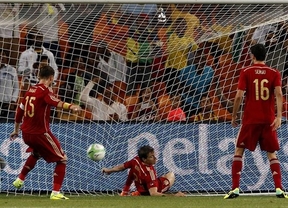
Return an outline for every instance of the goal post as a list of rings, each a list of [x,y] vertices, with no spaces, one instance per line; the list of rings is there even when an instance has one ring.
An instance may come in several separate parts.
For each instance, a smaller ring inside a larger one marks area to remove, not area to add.
[[[101,175],[101,168],[114,166],[134,157],[141,145],[148,144],[154,147],[157,158],[156,170],[159,176],[171,170],[176,174],[176,181],[171,191],[184,191],[191,194],[223,194],[231,189],[231,165],[238,128],[232,128],[230,124],[234,98],[241,68],[251,65],[250,46],[256,43],[264,43],[267,49],[266,64],[279,70],[282,76],[283,92],[283,125],[278,132],[281,148],[278,154],[284,176],[288,171],[287,108],[287,86],[288,82],[287,63],[288,5],[285,0],[268,1],[250,0],[203,0],[184,1],[158,0],[136,0],[132,3],[122,0],[92,1],[56,0],[38,1],[15,0],[5,1],[0,0],[0,100],[0,159],[6,160],[6,165],[0,165],[0,192],[11,194],[19,193],[50,192],[52,185],[52,174],[54,166],[41,160],[26,178],[24,188],[16,192],[11,184],[19,173],[28,155],[26,146],[20,137],[13,142],[9,140],[9,135],[13,130],[15,108],[20,102],[28,88],[38,82],[37,73],[41,66],[49,64],[58,74],[52,87],[55,94],[64,101],[79,104],[83,108],[80,115],[53,108],[51,115],[51,130],[60,141],[68,157],[67,171],[62,190],[72,194],[115,194],[122,190],[127,175],[126,171],[106,176]],[[259,148],[254,153],[246,152],[241,179],[241,191],[247,193],[274,193],[272,176],[266,156]],[[102,161],[94,162],[87,157],[86,150],[93,143],[103,144],[106,149],[106,156]],[[283,186],[288,188],[288,180],[283,176]],[[241,119],[243,108],[238,115]]]

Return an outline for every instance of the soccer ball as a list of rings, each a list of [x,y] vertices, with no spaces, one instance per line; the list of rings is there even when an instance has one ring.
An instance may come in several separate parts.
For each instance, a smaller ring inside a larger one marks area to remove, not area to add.
[[[88,148],[87,150],[87,154],[88,158],[89,158],[94,161],[99,161],[103,159],[105,155],[106,151],[103,145],[101,144],[91,144]]]

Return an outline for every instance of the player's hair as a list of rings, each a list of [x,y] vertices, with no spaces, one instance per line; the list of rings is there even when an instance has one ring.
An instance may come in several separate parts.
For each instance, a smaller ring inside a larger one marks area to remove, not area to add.
[[[51,66],[44,66],[40,68],[39,74],[39,78],[42,79],[47,79],[51,76],[54,76],[55,71],[54,70]]]
[[[264,61],[266,57],[266,49],[264,45],[262,44],[256,44],[254,45],[250,48],[251,53],[255,56],[255,57],[257,61]]]
[[[145,145],[143,146],[138,149],[138,155],[141,161],[143,161],[143,159],[147,159],[149,153],[154,151],[154,148],[148,145]]]

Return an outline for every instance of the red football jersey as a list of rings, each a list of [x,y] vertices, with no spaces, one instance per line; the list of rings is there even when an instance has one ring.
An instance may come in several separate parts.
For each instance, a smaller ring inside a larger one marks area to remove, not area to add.
[[[33,134],[41,134],[50,131],[49,125],[50,121],[50,109],[52,105],[56,107],[60,100],[56,98],[51,89],[42,84],[38,84],[33,86],[28,90],[19,107],[18,108],[16,116],[16,122],[21,123],[23,117],[23,122],[21,128],[22,132]]]
[[[138,156],[131,160],[124,163],[124,166],[127,170],[127,168],[130,168],[134,177],[134,182],[137,189],[140,193],[149,193],[149,189],[153,187],[157,187],[158,185],[158,183],[156,171],[153,165],[147,165],[142,162]]]
[[[271,68],[263,64],[255,64],[247,68],[245,68],[241,71],[238,85],[238,89],[246,91],[245,100],[245,104],[243,117],[242,124],[265,124],[272,123],[275,118],[275,101],[274,90],[276,86],[281,86],[281,77],[279,71]]]

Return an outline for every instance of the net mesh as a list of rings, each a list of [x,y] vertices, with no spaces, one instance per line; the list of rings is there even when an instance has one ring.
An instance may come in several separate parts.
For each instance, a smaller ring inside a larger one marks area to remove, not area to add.
[[[59,139],[69,158],[67,174],[62,190],[72,193],[108,193],[122,189],[127,172],[118,173],[103,179],[100,172],[101,168],[122,163],[136,155],[137,148],[143,144],[150,143],[155,149],[158,157],[157,170],[159,175],[172,171],[176,173],[176,182],[171,191],[183,190],[192,193],[222,193],[230,189],[230,171],[234,140],[239,129],[231,129],[226,122],[230,121],[240,70],[251,64],[249,49],[254,43],[264,43],[267,49],[267,65],[278,69],[283,77],[284,106],[283,119],[286,120],[286,96],[287,74],[286,70],[287,30],[287,5],[279,4],[224,4],[93,4],[23,4],[1,3],[0,8],[0,44],[2,49],[0,77],[1,135],[0,157],[8,163],[1,173],[2,180],[0,191],[15,192],[11,184],[20,172],[23,161],[29,156],[25,151],[27,147],[20,138],[12,142],[7,139],[12,131],[16,105],[20,102],[28,88],[38,82],[37,74],[41,66],[48,64],[56,70],[53,91],[61,100],[81,105],[83,109],[80,115],[54,108],[51,115],[52,131]],[[246,154],[242,190],[246,192],[269,192],[274,189],[271,177],[268,173],[269,167],[264,155],[257,148],[256,152]],[[23,192],[36,191],[47,191],[51,190],[53,167],[42,160],[27,178]],[[101,143],[107,148],[107,154],[103,161],[97,162],[90,161],[86,155],[86,148],[93,143]],[[283,140],[284,149],[279,152],[279,158],[284,161],[283,171],[287,171],[285,160],[286,148],[285,138],[287,131],[285,125],[278,134]],[[288,184],[284,177],[283,185]]]

